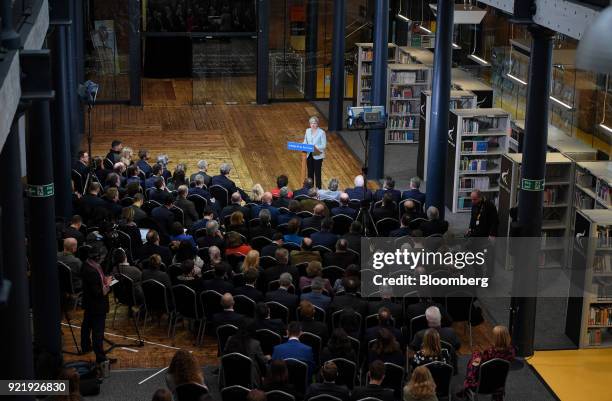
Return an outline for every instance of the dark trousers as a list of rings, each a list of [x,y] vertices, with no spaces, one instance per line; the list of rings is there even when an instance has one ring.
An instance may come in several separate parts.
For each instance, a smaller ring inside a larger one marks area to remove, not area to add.
[[[93,347],[96,357],[96,362],[102,362],[106,360],[106,358],[103,348],[106,314],[94,314],[85,310],[81,330],[81,347],[85,352]]]
[[[323,158],[318,160],[314,159],[311,152],[307,159],[307,163],[308,177],[314,180],[315,186],[319,189],[321,189],[321,174]]]

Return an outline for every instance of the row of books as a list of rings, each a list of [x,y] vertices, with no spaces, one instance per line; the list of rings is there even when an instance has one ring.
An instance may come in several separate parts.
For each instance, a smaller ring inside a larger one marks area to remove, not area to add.
[[[590,174],[586,172],[577,169],[575,176],[575,182],[579,185],[583,187],[594,189],[594,177]]]
[[[461,150],[464,152],[469,152],[486,153],[488,150],[488,141],[463,141],[461,145]]]
[[[500,118],[496,117],[480,117],[476,118],[469,118],[463,119],[463,133],[472,133],[474,134],[479,133],[479,130],[494,130],[500,128]]]
[[[409,142],[414,141],[416,140],[415,131],[390,131],[387,133],[387,137],[388,141],[404,141]]]
[[[577,190],[574,197],[575,202],[575,206],[581,209],[593,209],[594,207],[594,199]]]
[[[460,170],[465,171],[484,172],[489,169],[493,170],[496,166],[492,161],[485,159],[470,159],[465,157],[460,160]]]
[[[373,53],[374,53],[372,49],[363,49],[362,48],[360,57],[362,61],[372,61],[373,59]]]
[[[593,273],[612,273],[612,253],[607,253],[605,254],[595,254],[593,262]]]
[[[477,189],[484,190],[489,189],[490,183],[490,177],[486,176],[480,177],[464,177],[460,178],[460,189]]]
[[[612,227],[597,227],[597,247],[610,248],[612,248]]]
[[[366,63],[368,64],[362,64],[361,67],[361,73],[364,74],[372,74],[373,69],[373,65],[370,63]]]
[[[606,326],[612,326],[612,305],[608,305],[596,306],[591,305],[589,312],[588,325]]]
[[[602,338],[604,330],[600,329],[591,329],[593,330],[588,330],[588,344],[591,345],[601,345],[602,343]]]
[[[419,110],[419,108],[415,103],[411,102],[392,102],[390,106],[390,108],[389,112],[392,113],[417,113]]]
[[[612,190],[612,188],[606,183],[601,180],[598,180],[596,191],[597,197],[603,201],[608,204],[611,204]]]
[[[407,116],[403,117],[391,116],[388,120],[388,128],[392,129],[395,128],[418,128],[418,116]]]
[[[563,192],[560,188],[546,188],[543,192],[543,200],[545,205],[552,205],[556,204],[559,199],[565,199],[559,195]]]
[[[391,93],[391,98],[411,99],[420,96],[420,88],[416,87],[415,88],[411,87],[405,87],[399,88],[395,87],[397,88],[392,88]]]
[[[390,82],[393,84],[405,85],[414,84],[418,82],[422,83],[426,82],[426,71],[392,71],[390,77]]]

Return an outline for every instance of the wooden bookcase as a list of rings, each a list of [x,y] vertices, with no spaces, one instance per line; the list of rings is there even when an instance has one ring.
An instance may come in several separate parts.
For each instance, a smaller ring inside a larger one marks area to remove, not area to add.
[[[570,221],[572,214],[573,162],[562,154],[549,152],[546,156],[546,169],[543,198],[544,200],[543,211],[541,252],[538,266],[544,268],[565,268],[568,255],[567,239],[570,235]],[[501,158],[501,173],[498,211],[500,216],[499,231],[499,236],[509,238],[510,230],[510,209],[517,206],[521,179],[520,172],[522,161],[522,153],[508,153]],[[512,262],[507,245],[503,263],[509,271],[512,267]],[[547,238],[555,238],[548,242]]]
[[[573,242],[571,281],[578,289],[569,295],[568,302],[565,333],[579,348],[591,348],[612,347],[612,211],[601,209],[577,210],[574,223],[576,231]],[[582,290],[582,294],[577,293]]]
[[[420,113],[421,99],[421,93],[431,88],[431,71],[430,67],[419,64],[388,64],[388,76],[387,101],[386,110],[388,115],[387,126],[385,133],[385,144],[406,143],[419,143],[419,138]]]
[[[510,115],[501,109],[462,109],[450,111],[447,153],[445,204],[453,213],[462,212],[470,212],[471,208],[470,193],[475,189],[480,189],[489,200],[496,202],[499,190],[500,168],[501,158],[507,151],[510,123]]]
[[[612,211],[612,161],[596,161],[594,162],[577,162],[576,165],[574,201],[574,207],[580,210],[593,209],[604,209]]]
[[[373,66],[373,43],[356,43],[357,50],[356,65],[356,78],[354,81],[354,100],[353,102],[355,106],[366,106],[371,105],[371,93]],[[388,60],[391,64],[395,62],[397,55],[397,46],[392,43],[388,43]]]
[[[417,161],[417,175],[425,182],[427,175],[427,166],[428,154],[430,119],[429,111],[431,107],[432,92],[429,90],[421,92],[420,122],[419,125],[419,149]],[[471,109],[476,108],[476,97],[472,92],[451,90],[449,110],[462,109]]]

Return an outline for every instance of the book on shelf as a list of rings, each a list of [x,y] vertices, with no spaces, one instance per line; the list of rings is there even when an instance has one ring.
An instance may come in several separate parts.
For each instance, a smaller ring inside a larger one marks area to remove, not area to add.
[[[597,180],[596,190],[596,194],[598,198],[607,204],[611,204],[611,197],[612,189],[608,184],[601,180]]]
[[[388,129],[413,128],[418,128],[417,120],[418,116],[390,116],[388,122]]]
[[[394,114],[401,113],[416,113],[418,112],[418,108],[415,103],[411,102],[391,102],[390,108],[389,112]]]
[[[464,177],[460,178],[460,189],[477,189],[484,190],[489,189],[490,185],[490,180],[488,176],[481,177]]]
[[[597,227],[596,237],[597,239],[597,247],[600,248],[612,248],[612,227]]]
[[[544,205],[553,205],[557,203],[559,193],[559,189],[557,188],[546,188],[543,192],[543,199]]]
[[[575,180],[576,184],[580,185],[580,186],[593,189],[595,188],[594,182],[594,177],[590,174],[588,172],[577,170],[575,176]]]
[[[406,141],[410,142],[415,140],[415,135],[414,131],[389,131],[387,135],[387,139],[390,141]]]
[[[460,163],[460,170],[466,171],[481,172],[485,172],[489,167],[492,171],[496,166],[493,162],[486,159],[470,159],[464,156]]]
[[[593,273],[612,273],[612,253],[606,253],[604,254],[595,254],[593,261]]]
[[[575,206],[581,209],[593,209],[594,207],[594,199],[584,194],[578,190],[576,190],[575,193]]]
[[[486,153],[488,150],[489,145],[488,141],[463,141],[462,144],[462,151],[466,152],[479,153]]]
[[[392,99],[414,99],[419,96],[420,96],[420,91],[418,88],[408,87],[400,87],[402,88],[394,87],[396,88],[392,88],[391,95]]]
[[[361,69],[361,73],[364,74],[372,74],[372,69],[373,67],[371,63],[367,63],[369,64],[362,64]]]
[[[591,305],[589,311],[589,317],[588,324],[594,326],[612,326],[612,305]]]
[[[417,71],[392,71],[390,78],[392,84],[401,84],[399,85],[407,84],[405,85],[414,84],[417,82]]]
[[[600,329],[590,329],[592,330],[588,330],[588,344],[591,345],[601,345],[602,341],[602,330]]]
[[[478,134],[482,130],[496,130],[500,128],[500,119],[504,119],[507,117],[476,117],[472,118],[467,118],[463,119],[463,132],[466,134]]]
[[[373,50],[371,49],[363,49],[362,48],[360,57],[362,61],[372,61],[373,59]]]

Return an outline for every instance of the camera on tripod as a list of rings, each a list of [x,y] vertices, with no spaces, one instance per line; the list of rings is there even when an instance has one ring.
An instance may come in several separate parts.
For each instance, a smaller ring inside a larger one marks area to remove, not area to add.
[[[359,130],[382,129],[386,128],[386,122],[387,118],[384,106],[361,106],[355,107],[349,106],[347,109],[347,128],[351,130]]]
[[[83,103],[87,105],[92,108],[96,101],[97,96],[99,89],[99,85],[92,81],[89,80],[79,85],[78,90],[78,94],[79,98]]]

